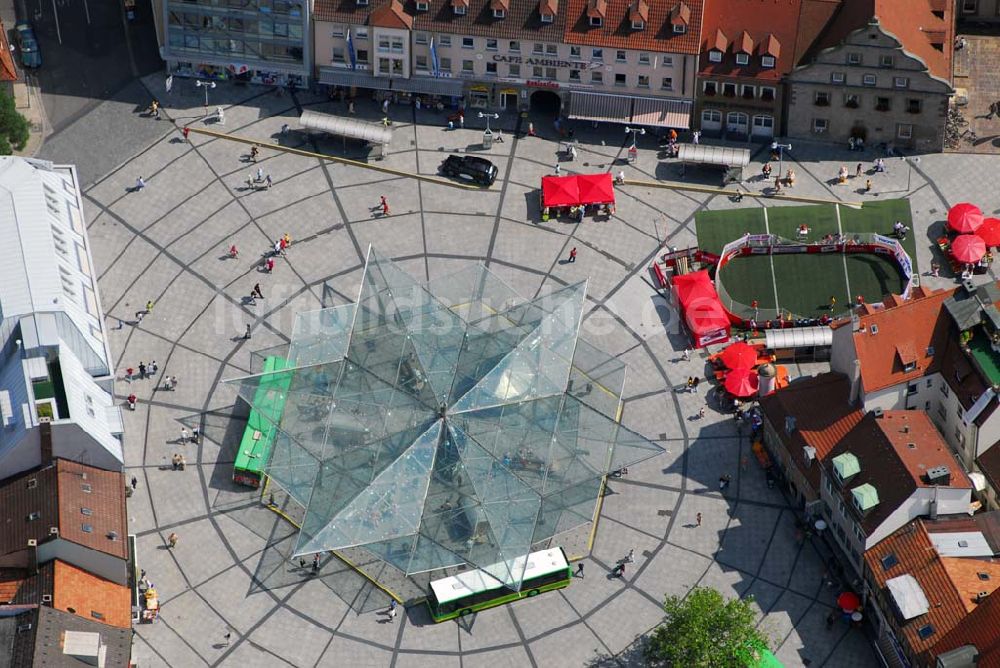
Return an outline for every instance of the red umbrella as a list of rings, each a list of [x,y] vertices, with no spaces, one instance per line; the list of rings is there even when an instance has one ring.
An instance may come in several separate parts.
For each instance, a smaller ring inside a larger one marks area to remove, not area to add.
[[[951,252],[954,258],[960,262],[967,263],[975,263],[982,259],[986,253],[986,244],[982,238],[973,234],[964,234],[956,237],[951,244]]]
[[[837,600],[837,605],[846,612],[852,612],[860,608],[860,598],[853,592],[848,591],[841,593]]]
[[[958,203],[949,210],[947,218],[949,227],[953,230],[962,233],[973,233],[983,224],[983,215],[980,208],[970,203]]]
[[[729,346],[721,353],[720,358],[724,365],[730,369],[751,369],[756,365],[757,357],[757,349],[744,342],[740,341]]]
[[[985,218],[981,227],[976,230],[975,234],[984,240],[987,246],[1000,246],[1000,219],[996,218]]]
[[[739,368],[731,371],[726,375],[725,382],[725,389],[734,396],[740,398],[753,396],[758,391],[759,383],[758,373],[748,368]]]

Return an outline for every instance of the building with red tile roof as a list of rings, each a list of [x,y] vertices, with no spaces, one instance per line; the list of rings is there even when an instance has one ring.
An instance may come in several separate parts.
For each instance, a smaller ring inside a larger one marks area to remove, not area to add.
[[[825,373],[817,376],[804,378],[760,399],[765,445],[789,482],[792,495],[807,507],[818,500],[820,495],[820,462],[826,458],[835,445],[851,431],[863,417],[863,412],[849,402],[850,382],[845,375],[838,373]]]
[[[949,654],[970,646],[974,649],[979,658],[975,665],[979,668],[1000,668],[1000,596],[994,591],[975,607],[962,621],[944,635],[933,647],[932,653],[941,661],[941,665],[945,667],[962,664],[947,662]]]
[[[41,565],[33,572],[29,569],[0,569],[0,612],[4,606],[43,605],[56,608],[85,618],[121,628],[131,628],[131,593],[129,588],[94,575],[61,560],[57,559]]]
[[[915,150],[940,151],[943,145],[943,127],[949,98],[952,94],[952,58],[954,34],[954,5],[940,0],[844,0],[805,59],[789,76],[789,111],[788,136],[831,141],[846,144],[850,137],[861,138],[869,144],[883,142]]]
[[[121,473],[108,471],[57,458],[50,466],[6,479],[0,485],[0,567],[31,569],[54,559],[59,559],[121,585],[128,583],[124,479]]]
[[[19,667],[36,666],[50,668],[75,668],[82,665],[113,667],[117,668],[130,666],[132,634],[131,629],[111,626],[46,606],[22,606],[4,611],[8,613],[0,617],[0,657],[9,658],[8,665]]]

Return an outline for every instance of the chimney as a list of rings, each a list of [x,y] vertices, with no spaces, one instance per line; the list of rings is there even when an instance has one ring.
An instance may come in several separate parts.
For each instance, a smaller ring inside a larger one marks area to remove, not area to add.
[[[53,458],[51,424],[47,422],[39,423],[40,450],[41,452],[41,466],[46,466],[52,462]]]

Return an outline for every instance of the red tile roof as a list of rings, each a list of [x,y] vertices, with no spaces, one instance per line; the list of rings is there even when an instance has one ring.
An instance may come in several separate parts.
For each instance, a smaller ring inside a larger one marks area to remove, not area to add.
[[[608,6],[606,15],[600,27],[591,26],[587,14],[588,0],[567,0],[565,12],[565,27],[564,42],[606,48],[616,48],[668,53],[698,54],[702,27],[703,0],[671,1],[655,2],[650,5],[645,29],[634,31],[630,17],[630,4],[626,2],[613,2]],[[686,26],[685,33],[675,33],[674,24]]]
[[[820,477],[820,463],[841,439],[845,437],[862,419],[863,413],[849,403],[850,381],[845,375],[838,373],[827,373],[793,382],[786,387],[760,399],[760,405],[765,416],[781,439],[792,460],[812,486],[815,492],[819,493]],[[806,445],[816,449],[816,461],[809,465],[803,455],[803,449]],[[795,421],[794,429],[790,434],[785,431],[786,417],[793,417]]]
[[[992,446],[976,459],[976,463],[994,490],[1000,491],[1000,442]]]
[[[127,558],[124,479],[121,473],[108,471],[65,460],[59,459],[46,468],[16,476],[5,481],[0,486],[0,555],[26,550],[28,539],[34,539],[40,544],[50,539],[61,538],[123,559]],[[114,539],[108,537],[113,530],[118,536]]]
[[[922,487],[934,486],[926,482],[924,475],[928,469],[943,466],[948,466],[952,473],[949,488],[972,489],[972,485],[962,466],[958,463],[952,451],[926,412],[918,410],[891,410],[884,412],[880,419],[874,420],[917,486]]]
[[[940,366],[934,352],[945,350],[951,326],[950,318],[942,307],[943,301],[952,295],[953,290],[940,290],[923,297],[902,301],[897,305],[887,297],[886,308],[878,309],[867,306],[868,314],[860,316],[859,329],[852,334],[865,392],[870,393],[936,372]],[[897,351],[903,351],[903,355],[917,362],[912,370],[906,371]]]
[[[936,656],[965,645],[974,645],[980,653],[978,668],[1000,668],[1000,594],[994,591],[968,615],[933,646],[932,653]]]
[[[932,543],[922,521],[918,519],[909,523],[867,551],[864,556],[868,571],[877,588],[888,602],[892,597],[885,588],[886,581],[901,575],[910,574],[915,578],[925,595],[929,605],[928,612],[908,620],[901,620],[889,610],[885,611],[914,653],[920,657],[931,648],[968,615],[961,596],[954,586],[942,561]],[[918,630],[928,624],[933,625],[935,632],[925,639],[919,637]],[[881,559],[891,554],[895,555],[897,563],[888,569],[884,568]]]
[[[13,52],[8,41],[6,28],[0,20],[0,81],[17,81],[18,75],[13,56]]]
[[[404,29],[408,30],[412,28],[413,21],[413,17],[404,12],[402,4],[397,0],[389,0],[391,1],[375,9],[369,16],[369,24],[373,26],[394,29]],[[468,6],[468,0],[461,0],[463,5]]]
[[[129,588],[91,574],[70,564],[56,560],[54,570],[53,607],[87,619],[122,628],[131,628],[131,601]]]

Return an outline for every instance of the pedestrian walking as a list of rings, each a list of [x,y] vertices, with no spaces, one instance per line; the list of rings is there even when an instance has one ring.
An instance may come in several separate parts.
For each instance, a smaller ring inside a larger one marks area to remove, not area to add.
[[[137,487],[138,481],[136,477],[132,475],[130,482],[131,487],[134,491]]]
[[[617,567],[617,571],[616,575],[621,578],[624,578],[626,567],[625,562],[620,562]]]
[[[189,136],[190,129],[186,126],[182,128],[182,134],[184,139],[187,140]]]
[[[700,527],[702,524],[702,514],[703,513],[699,512],[696,515],[696,526]]]
[[[689,361],[692,353],[692,349],[686,348],[683,352],[683,360],[685,361]]]
[[[837,301],[835,296],[831,296],[829,300],[829,309],[831,312],[835,309]]]
[[[865,193],[869,193],[871,191],[872,187],[872,183],[871,179],[867,179],[866,181],[865,190],[864,188]]]
[[[243,338],[245,340],[249,340],[251,337],[251,325],[247,323],[245,332]]]
[[[140,379],[147,379],[147,368],[144,362],[141,361],[138,366],[139,373]]]
[[[698,418],[701,419],[705,418],[706,413],[706,409],[704,406],[699,409]]]
[[[288,247],[292,244],[292,240],[289,233],[286,232],[282,237],[283,240],[286,248]]]
[[[574,247],[570,250],[569,255],[568,262],[573,263],[575,263],[577,255],[577,249],[578,248]]]
[[[349,100],[348,105],[348,113],[352,115],[356,114],[355,105],[354,101],[353,100]]]
[[[860,177],[862,174],[863,168],[862,163],[858,163],[856,167],[856,177]]]
[[[181,435],[180,440],[181,444],[184,444],[190,441],[190,434],[186,427],[181,427]]]
[[[154,376],[158,370],[158,366],[156,361],[152,360],[149,365],[148,372],[149,376]]]
[[[554,171],[556,176],[559,176],[561,173],[561,164],[557,162],[555,165]]]
[[[748,471],[749,464],[749,460],[747,456],[743,455],[741,459],[741,470],[745,472]]]
[[[259,149],[257,145],[253,143],[250,150],[250,159],[255,163],[257,162],[257,158],[259,153]]]
[[[380,198],[380,206],[382,210],[382,215],[389,215],[390,208],[386,197],[383,194]]]
[[[154,304],[153,300],[148,300],[145,305],[145,310],[146,314],[149,314],[153,310]]]
[[[275,263],[273,258],[268,258],[265,262],[265,268],[267,273],[272,273],[274,269]]]
[[[534,127],[533,122],[529,122],[528,125],[527,136],[531,137],[535,137],[536,133]]]
[[[931,276],[935,277],[939,277],[940,265],[936,262],[931,262]]]
[[[126,378],[129,383],[133,380],[134,370],[134,369],[130,367],[126,369]]]
[[[174,453],[172,457],[172,470],[176,471],[180,469],[181,457],[179,453]]]
[[[178,536],[175,532],[171,532],[168,537],[168,542],[169,548],[174,548],[178,541]]]
[[[231,245],[228,252],[231,259],[238,259],[238,251],[237,247],[234,243],[233,245]]]
[[[261,299],[264,299],[261,287],[258,281],[253,287],[250,295],[255,296]]]
[[[192,432],[191,443],[198,444],[200,440],[200,427],[194,426],[191,431]]]
[[[625,557],[624,557],[623,561],[627,563],[634,563],[634,548],[632,548],[632,550],[631,548]]]
[[[289,125],[285,122],[281,127],[280,134],[283,136],[288,134],[289,130]]]
[[[320,566],[320,562],[319,553],[315,553],[313,558],[312,565],[312,572],[315,573],[319,571]]]
[[[302,557],[300,557],[298,561],[300,569],[301,568],[305,568],[306,566],[306,560]]]
[[[177,377],[175,376],[170,376],[169,381],[170,390],[175,392],[177,385]]]
[[[578,562],[576,572],[575,570],[574,576],[577,577],[584,578],[584,563],[582,562]]]
[[[700,142],[700,137],[701,133],[700,130],[695,130],[692,135],[692,143],[697,146]]]
[[[693,377],[689,376],[686,382],[685,391],[690,392],[692,388],[693,384]]]
[[[230,644],[231,636],[231,632],[227,632],[223,637],[224,641],[224,646],[229,646]]]
[[[388,114],[389,108],[389,99],[387,98],[383,100],[382,107],[383,114]]]
[[[146,183],[143,177],[139,176],[136,180],[135,190],[136,192],[141,191],[145,186],[146,188]]]
[[[397,603],[395,599],[391,599],[387,612],[390,622],[394,621],[397,611]]]
[[[273,184],[272,178],[270,174],[267,174],[265,180],[267,189],[271,188]]]
[[[692,391],[696,392],[698,388],[700,381],[700,377],[695,377],[693,378]]]
[[[285,255],[285,251],[287,247],[287,242],[284,236],[278,239],[278,241],[280,249],[282,255]]]

